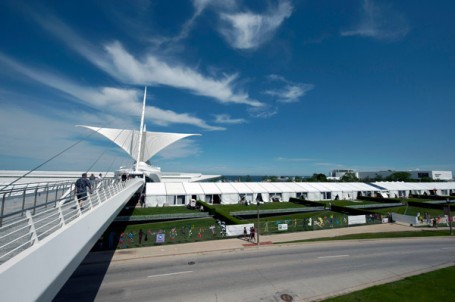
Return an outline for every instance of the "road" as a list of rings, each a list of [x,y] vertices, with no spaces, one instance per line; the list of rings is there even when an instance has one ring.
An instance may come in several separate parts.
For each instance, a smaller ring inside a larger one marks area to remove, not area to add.
[[[55,301],[180,301],[311,301],[379,284],[401,279],[408,276],[455,264],[455,238],[444,237],[428,238],[338,241],[253,247],[240,250],[170,256],[152,257],[123,261],[115,261],[105,268],[103,263],[82,264],[57,297]]]

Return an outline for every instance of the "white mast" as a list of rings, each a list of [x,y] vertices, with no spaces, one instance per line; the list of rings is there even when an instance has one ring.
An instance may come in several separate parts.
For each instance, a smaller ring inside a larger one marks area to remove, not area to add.
[[[142,141],[144,133],[144,121],[145,111],[146,99],[147,87],[145,86],[144,96],[143,101],[143,106],[142,111],[141,122],[139,132],[139,137],[138,154],[136,164],[136,169],[134,170],[138,171],[139,167],[139,162],[141,161],[142,157],[142,153],[143,145],[142,147],[143,142]]]

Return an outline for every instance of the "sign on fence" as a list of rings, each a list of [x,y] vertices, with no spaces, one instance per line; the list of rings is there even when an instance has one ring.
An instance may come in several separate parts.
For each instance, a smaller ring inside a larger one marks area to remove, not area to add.
[[[253,222],[249,224],[233,225],[226,225],[226,234],[228,237],[235,236],[242,236],[244,233],[244,228],[246,228],[247,232],[247,234],[250,234],[250,228],[254,226]]]
[[[288,224],[278,224],[278,231],[287,231],[288,229]]]
[[[366,215],[357,215],[353,216],[348,216],[348,225],[361,224],[366,224]]]
[[[164,243],[165,241],[165,234],[163,233],[159,233],[157,234],[156,235],[156,241],[154,242],[159,243]]]

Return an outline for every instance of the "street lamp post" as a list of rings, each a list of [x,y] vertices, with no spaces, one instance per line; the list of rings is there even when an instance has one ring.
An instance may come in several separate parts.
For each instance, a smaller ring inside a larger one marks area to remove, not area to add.
[[[257,201],[257,227],[256,231],[257,237],[257,244],[259,247],[259,231],[260,227],[259,222],[260,224],[259,208],[259,200],[255,200]]]
[[[449,223],[450,235],[453,235],[452,224],[451,210],[450,207],[450,199],[445,200],[447,201],[448,215]]]

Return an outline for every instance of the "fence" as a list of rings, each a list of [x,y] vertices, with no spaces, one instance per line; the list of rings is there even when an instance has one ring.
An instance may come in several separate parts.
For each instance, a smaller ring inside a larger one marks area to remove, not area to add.
[[[122,229],[118,229],[110,228],[99,241],[95,249],[100,250],[123,249],[131,248],[153,246],[167,244],[187,243],[211,240],[217,240],[226,238],[226,234],[221,221],[207,218],[197,222],[176,221],[166,224],[154,223],[135,225],[129,225]],[[331,212],[324,212],[305,219],[297,219],[271,220],[261,219],[259,229],[260,235],[265,235],[290,232],[315,231],[324,229],[350,227],[348,215]],[[382,215],[366,215],[364,221],[368,224],[378,224],[382,223]],[[253,223],[253,220],[249,220],[244,223]]]

